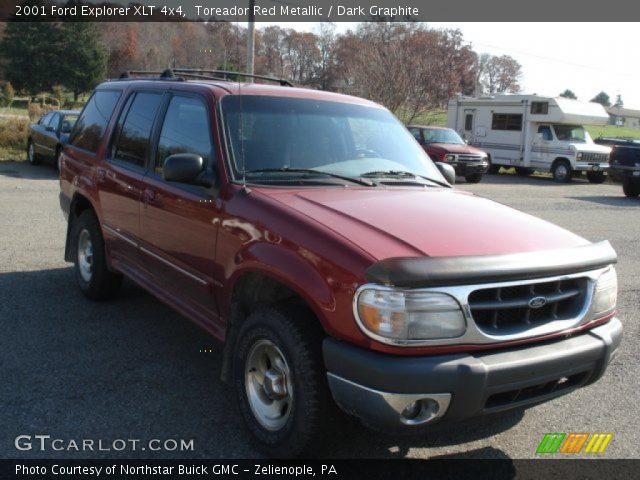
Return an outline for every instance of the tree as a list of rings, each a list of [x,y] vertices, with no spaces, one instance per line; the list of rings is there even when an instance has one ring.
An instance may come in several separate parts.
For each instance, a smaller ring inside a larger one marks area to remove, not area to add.
[[[65,57],[64,61],[59,64],[58,68],[60,75],[60,83],[65,85],[74,95],[76,101],[79,94],[89,91],[106,78],[107,53],[101,41],[99,33],[94,23],[84,22],[65,22],[60,28],[60,34],[62,41],[62,51]]]
[[[615,107],[623,107],[624,105],[623,101],[620,94],[619,93],[616,97],[616,101],[614,104]]]
[[[513,57],[506,55],[499,56],[501,57],[494,56],[490,58],[486,64],[485,73],[483,74],[484,80],[484,85],[489,94],[502,93],[517,93],[520,89],[519,80],[522,74],[521,69],[521,65]]]
[[[569,89],[567,89],[563,92],[559,94],[560,97],[571,99],[576,99],[577,101],[577,97],[573,91]]]
[[[607,94],[603,91],[599,92],[595,97],[590,100],[590,102],[598,103],[605,107],[607,107],[611,106],[610,99],[609,95]]]
[[[11,21],[6,24],[4,37],[0,43],[0,55],[4,57],[4,70],[5,78],[10,81],[16,90],[34,95],[42,91],[50,89],[53,84],[57,83],[58,71],[55,67],[60,65],[60,40],[59,33],[54,23],[48,22],[23,22]]]

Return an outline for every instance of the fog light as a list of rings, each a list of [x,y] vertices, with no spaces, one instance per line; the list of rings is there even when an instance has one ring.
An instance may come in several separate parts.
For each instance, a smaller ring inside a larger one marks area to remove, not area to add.
[[[429,398],[425,398],[410,403],[405,407],[401,414],[401,422],[407,425],[417,425],[429,422],[437,416],[440,409],[440,406],[438,402]]]

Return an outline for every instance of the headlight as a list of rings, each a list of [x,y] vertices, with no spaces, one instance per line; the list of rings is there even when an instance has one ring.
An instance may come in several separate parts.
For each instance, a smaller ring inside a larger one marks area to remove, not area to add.
[[[583,152],[577,152],[576,154],[576,158],[577,160],[581,160],[583,156]]]
[[[411,343],[417,341],[460,337],[466,331],[466,323],[460,305],[453,297],[442,293],[404,290],[366,288],[357,293],[355,313],[359,324],[365,333],[371,337],[387,343]]]
[[[617,275],[615,269],[612,267],[599,276],[596,283],[592,305],[592,315],[594,319],[598,318],[613,312],[615,310],[617,299]]]
[[[456,158],[454,154],[447,154],[445,157],[446,161],[455,161]]]

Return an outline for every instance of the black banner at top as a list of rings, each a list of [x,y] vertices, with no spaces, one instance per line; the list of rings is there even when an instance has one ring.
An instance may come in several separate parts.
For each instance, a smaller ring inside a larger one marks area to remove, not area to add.
[[[133,1],[125,0],[2,0],[0,8],[0,20],[45,21],[122,22],[196,21],[315,22],[419,21],[563,21],[631,21],[640,19],[640,4],[623,0],[610,0],[604,9],[593,0],[572,1],[540,0],[529,2],[509,0],[494,0],[449,2],[418,0],[148,0]]]

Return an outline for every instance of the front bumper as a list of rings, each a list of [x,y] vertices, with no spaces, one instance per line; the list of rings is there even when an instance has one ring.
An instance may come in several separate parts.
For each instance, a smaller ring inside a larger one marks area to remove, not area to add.
[[[488,168],[488,162],[461,162],[450,162],[450,165],[454,168],[457,175],[465,175],[479,173],[483,174],[487,172]]]
[[[337,404],[345,411],[360,418],[364,423],[376,428],[417,426],[435,422],[456,421],[491,413],[528,406],[543,402],[594,382],[601,377],[609,363],[615,356],[622,337],[622,324],[616,317],[605,324],[576,336],[548,342],[489,352],[477,352],[421,357],[397,357],[366,350],[329,338],[324,341],[323,351],[330,389]],[[416,415],[416,410],[408,407],[422,401],[423,412]]]
[[[610,170],[612,173],[617,175],[622,178],[627,177],[640,181],[640,168],[638,167],[619,165],[611,165]]]
[[[573,170],[577,171],[594,172],[607,172],[610,167],[608,163],[585,163],[577,162]]]

